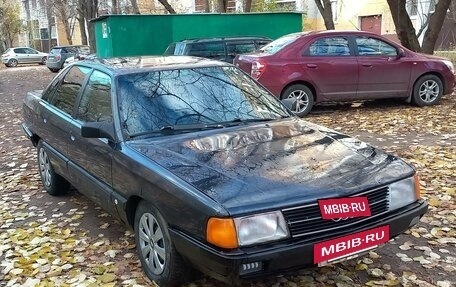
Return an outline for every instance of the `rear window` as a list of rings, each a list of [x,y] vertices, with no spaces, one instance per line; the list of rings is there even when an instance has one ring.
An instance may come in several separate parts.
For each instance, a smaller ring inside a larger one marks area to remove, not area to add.
[[[167,48],[164,53],[164,55],[174,55],[174,52],[176,47],[176,43],[171,43],[173,44],[170,44]]]
[[[224,43],[220,42],[208,42],[206,43],[195,43],[189,44],[189,50],[188,55],[201,57],[213,59],[218,60],[224,60],[225,58],[225,50]]]
[[[60,54],[61,50],[60,48],[53,48],[50,52],[50,54]]]
[[[293,33],[295,34],[290,34],[282,37],[268,44],[260,49],[260,51],[266,53],[270,54],[274,54],[293,42],[302,35],[304,34],[300,33]]]
[[[90,52],[90,47],[86,46],[81,46],[77,48],[79,54],[80,53],[85,54],[89,54]]]

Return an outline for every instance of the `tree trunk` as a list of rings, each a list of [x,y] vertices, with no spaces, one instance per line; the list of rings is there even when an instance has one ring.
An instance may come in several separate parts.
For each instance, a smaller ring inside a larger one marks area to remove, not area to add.
[[[72,34],[70,22],[70,16],[67,9],[68,9],[68,3],[65,1],[57,0],[53,2],[55,3],[56,13],[61,20],[64,27],[65,33],[66,38],[69,45],[73,45],[72,38]]]
[[[118,4],[117,0],[112,0],[111,14],[118,14]]]
[[[137,0],[132,0],[130,1],[132,5],[134,15],[135,14],[140,14],[139,6],[138,5]]]
[[[209,13],[211,9],[210,8],[210,0],[205,0],[205,12],[208,13]]]
[[[85,20],[82,16],[78,17],[78,21],[80,30],[81,38],[81,43],[84,45],[88,45],[88,41],[85,26]]]
[[[406,9],[406,0],[387,0],[392,16],[396,30],[397,35],[402,45],[411,50],[417,52],[421,52],[421,48],[414,28]]]
[[[251,12],[252,2],[252,0],[244,0],[243,11],[246,12]]]
[[[226,13],[227,9],[227,0],[216,0],[216,11],[214,12],[222,13]]]
[[[334,30],[335,28],[333,17],[331,1],[329,0],[315,0],[316,5],[318,9],[324,20],[325,26],[327,30]]]
[[[167,0],[158,0],[170,14],[176,14],[176,12],[172,6],[171,6]]]
[[[435,12],[430,15],[427,29],[424,35],[422,49],[423,52],[429,54],[433,54],[436,42],[443,25],[446,16],[452,0],[439,0],[435,7]]]

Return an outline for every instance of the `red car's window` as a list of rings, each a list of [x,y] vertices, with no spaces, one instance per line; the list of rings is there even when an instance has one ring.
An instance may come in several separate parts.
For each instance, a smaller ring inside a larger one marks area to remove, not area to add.
[[[349,56],[350,52],[349,43],[347,39],[343,37],[332,37],[328,38],[322,38],[317,40],[311,44],[308,50],[308,55],[313,56]]]

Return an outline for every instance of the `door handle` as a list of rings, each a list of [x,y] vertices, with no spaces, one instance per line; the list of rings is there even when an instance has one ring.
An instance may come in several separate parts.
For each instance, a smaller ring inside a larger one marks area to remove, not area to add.
[[[314,69],[318,67],[316,64],[306,64],[307,67],[310,68]]]
[[[372,67],[372,64],[362,64],[363,67]]]

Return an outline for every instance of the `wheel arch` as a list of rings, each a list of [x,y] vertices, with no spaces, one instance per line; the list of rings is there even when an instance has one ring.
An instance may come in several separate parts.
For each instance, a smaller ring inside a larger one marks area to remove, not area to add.
[[[417,77],[412,86],[411,91],[411,95],[413,95],[413,91],[417,82],[423,77],[428,75],[432,75],[437,76],[440,80],[442,84],[443,88],[443,91],[445,91],[445,82],[443,77],[440,73],[433,71],[429,72],[424,73]]]
[[[289,83],[285,86],[282,89],[280,93],[280,99],[284,98],[283,97],[283,92],[288,88],[293,85],[295,85],[299,84],[307,86],[312,92],[313,93],[314,101],[315,103],[317,100],[317,95],[316,88],[310,83],[308,81],[298,80],[299,81],[294,81]]]
[[[137,195],[132,195],[134,196],[129,197],[126,204],[125,210],[127,219],[127,223],[129,224],[132,229],[134,229],[134,225],[135,217],[136,210],[140,201],[145,200],[145,199]]]

